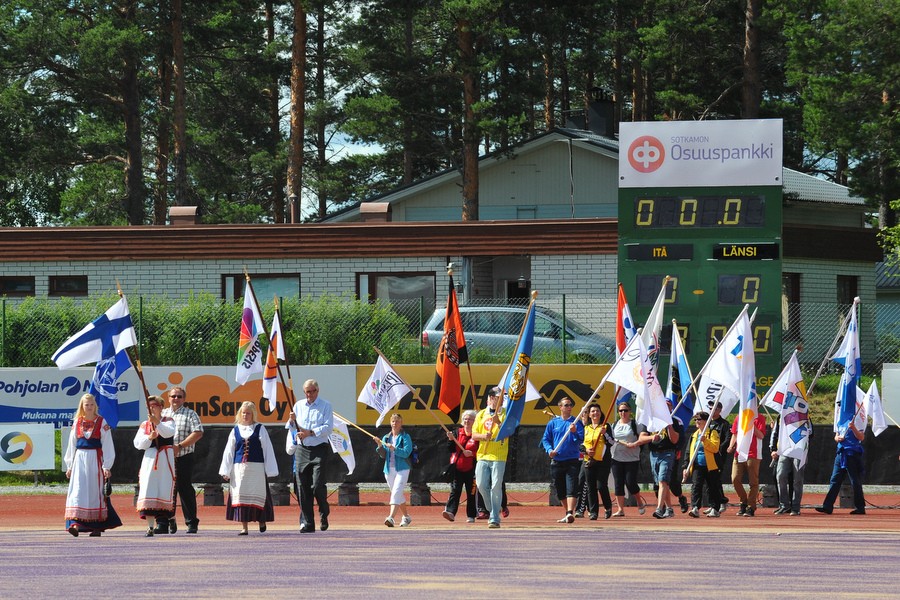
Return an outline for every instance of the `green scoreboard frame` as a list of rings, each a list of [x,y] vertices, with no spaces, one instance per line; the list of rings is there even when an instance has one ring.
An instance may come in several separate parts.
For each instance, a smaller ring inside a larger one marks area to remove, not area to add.
[[[663,330],[659,344],[661,355],[670,355],[672,318],[676,320],[692,371],[696,375],[744,306],[749,305],[750,315],[755,311],[753,330],[758,392],[768,388],[782,368],[782,304],[782,186],[736,187],[619,188],[618,227],[619,234],[618,271],[635,322],[645,323],[665,276],[671,277],[667,287]],[[660,367],[665,368],[669,362],[661,360]]]

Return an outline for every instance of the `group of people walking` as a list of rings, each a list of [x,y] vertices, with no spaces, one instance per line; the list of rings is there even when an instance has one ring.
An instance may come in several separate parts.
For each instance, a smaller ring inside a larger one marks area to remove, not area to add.
[[[735,451],[737,423],[729,425],[716,404],[712,413],[698,412],[693,418],[696,429],[688,441],[680,419],[656,433],[637,425],[628,401],[615,405],[617,419],[608,419],[599,405],[591,402],[581,413],[581,420],[573,416],[574,401],[566,397],[557,402],[560,414],[548,422],[541,443],[550,460],[550,476],[565,513],[559,523],[571,523],[587,511],[589,520],[605,519],[626,517],[626,491],[636,500],[638,514],[644,514],[646,505],[638,483],[642,446],[648,445],[657,503],[652,515],[659,520],[673,516],[676,501],[682,512],[697,519],[705,502],[707,517],[718,517],[727,505],[721,472],[729,454]],[[175,505],[179,496],[187,534],[197,534],[199,524],[192,478],[195,445],[204,434],[198,414],[185,405],[186,390],[176,386],[168,392],[169,407],[161,396],[148,397],[148,418],[139,426],[132,443],[142,452],[136,510],[147,523],[146,536],[176,533]],[[450,495],[441,515],[452,523],[464,498],[468,522],[475,522],[480,499],[490,528],[499,528],[506,511],[503,485],[509,441],[495,439],[506,414],[501,406],[502,389],[494,386],[482,411],[464,411],[458,431],[447,433],[452,449],[450,461]],[[109,500],[110,472],[116,457],[110,427],[104,420],[91,393],[82,395],[77,407],[64,459],[69,484],[65,512],[67,530],[73,537],[85,532],[94,537],[123,524]],[[259,423],[255,403],[245,402],[240,406],[217,472],[228,485],[226,518],[241,524],[239,535],[249,535],[249,522],[256,522],[261,533],[275,517],[267,479],[278,475],[274,450],[266,428]],[[319,384],[310,378],[303,384],[305,399],[296,403],[287,422],[286,453],[294,457],[294,483],[300,506],[300,532],[309,534],[317,529],[313,503],[317,503],[320,531],[329,529],[326,466],[333,423],[332,404],[319,397]],[[384,460],[383,474],[390,491],[390,510],[384,525],[406,527],[412,523],[404,493],[412,464],[413,444],[399,413],[390,417],[391,431],[376,441],[376,448]],[[838,446],[830,488],[819,512],[831,513],[845,475],[851,479],[856,514],[866,513],[861,481],[864,434],[852,425],[835,436]],[[746,460],[734,460],[731,480],[741,503],[737,515],[753,517],[758,503],[759,471],[767,422],[761,414],[754,423],[754,437]],[[774,514],[800,515],[805,460],[780,455],[774,431],[770,450],[776,469],[780,505]],[[692,484],[690,505],[681,491],[681,482]],[[612,497],[607,484],[611,473],[615,483]],[[742,485],[746,475],[750,490]]]

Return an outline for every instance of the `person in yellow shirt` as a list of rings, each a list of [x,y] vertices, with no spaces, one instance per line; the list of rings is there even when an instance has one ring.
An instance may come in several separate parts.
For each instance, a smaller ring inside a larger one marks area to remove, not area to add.
[[[605,420],[605,416],[599,405],[593,403],[587,407],[588,423],[584,428],[584,462],[583,467],[588,487],[588,510],[590,520],[597,520],[599,512],[598,492],[605,510],[605,518],[609,519],[612,514],[612,505],[608,485],[611,466],[611,457],[610,448],[615,442],[610,433],[609,427]]]
[[[706,427],[709,416],[705,411],[695,414],[694,419],[697,429],[693,434],[689,443],[690,453],[690,460],[683,473],[685,482],[690,476],[692,483],[692,507],[688,515],[698,519],[705,486],[707,491],[709,508],[706,512],[707,516],[713,518],[721,516],[718,509],[721,503],[719,496],[721,481],[721,474],[717,460],[720,443],[718,430]]]
[[[475,470],[476,484],[481,493],[490,516],[488,528],[499,528],[501,516],[502,486],[509,448],[507,440],[495,441],[501,424],[505,418],[505,411],[500,407],[502,396],[502,389],[496,386],[490,390],[486,407],[476,415],[472,438],[480,443],[476,455],[477,460]]]

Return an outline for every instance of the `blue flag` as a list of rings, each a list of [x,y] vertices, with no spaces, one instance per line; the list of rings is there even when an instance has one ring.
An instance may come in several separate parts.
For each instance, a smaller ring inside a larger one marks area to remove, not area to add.
[[[857,310],[858,298],[856,298],[850,310],[846,334],[840,347],[832,358],[837,363],[843,365],[844,369],[836,395],[836,415],[834,427],[836,431],[846,431],[856,412],[856,400],[861,370],[861,362]]]
[[[681,341],[677,326],[673,323],[672,331],[671,360],[669,369],[666,396],[672,403],[673,407],[679,405],[673,415],[679,419],[685,425],[689,424],[694,413],[694,395],[691,391],[690,386],[693,379]],[[703,408],[701,409],[711,413],[711,409]],[[683,399],[680,404],[678,399]]]
[[[124,372],[131,368],[132,364],[125,350],[121,350],[112,357],[101,361],[96,364],[94,373],[88,391],[95,396],[99,413],[112,428],[116,427],[120,419],[117,392],[118,392],[117,381]]]
[[[535,316],[534,303],[533,300],[525,317],[525,322],[521,337],[512,362],[512,366],[502,386],[505,395],[504,406],[506,417],[497,433],[497,441],[501,441],[513,435],[521,420],[526,399],[528,371],[530,367],[535,325]]]

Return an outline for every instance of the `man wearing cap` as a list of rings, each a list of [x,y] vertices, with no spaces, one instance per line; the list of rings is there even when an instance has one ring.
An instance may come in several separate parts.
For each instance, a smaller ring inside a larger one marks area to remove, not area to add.
[[[693,434],[689,443],[689,458],[688,467],[684,469],[684,480],[691,478],[692,486],[691,494],[692,500],[692,507],[688,515],[698,519],[705,487],[707,491],[710,509],[706,515],[713,518],[721,516],[718,509],[721,501],[719,496],[720,482],[720,472],[717,460],[717,454],[720,444],[719,433],[706,425],[710,415],[704,411],[694,415],[694,421],[697,429]]]
[[[652,515],[659,520],[675,515],[671,509],[671,499],[669,482],[675,462],[675,456],[679,441],[684,434],[684,427],[678,419],[673,419],[673,423],[655,433],[650,433],[642,425],[638,445],[650,444],[650,451],[651,467],[655,483],[658,484],[658,493],[657,508]],[[672,410],[672,404],[669,400],[666,401],[670,414]]]
[[[487,406],[476,415],[472,438],[479,442],[476,458],[476,484],[481,494],[489,515],[488,528],[499,528],[501,516],[502,486],[508,453],[507,439],[496,441],[496,436],[505,417],[505,412],[500,406],[502,395],[502,389],[496,386],[489,391]]]
[[[557,521],[560,523],[574,523],[574,513],[578,492],[578,480],[581,467],[580,450],[584,440],[584,425],[571,414],[574,403],[569,397],[563,397],[559,402],[560,416],[556,416],[547,423],[541,444],[551,459],[550,468],[551,478],[554,484],[558,498],[566,504],[566,515]]]

